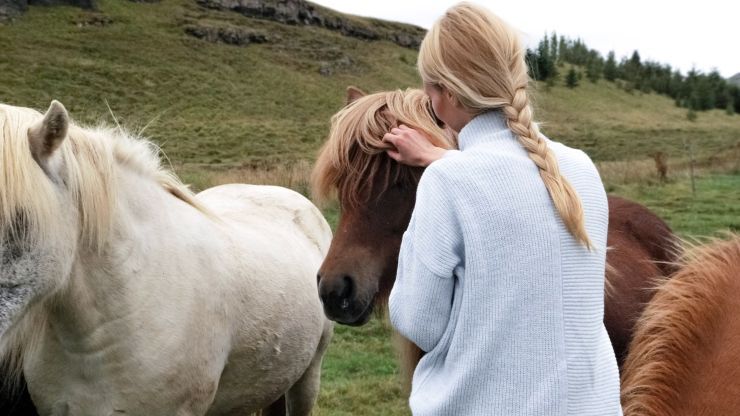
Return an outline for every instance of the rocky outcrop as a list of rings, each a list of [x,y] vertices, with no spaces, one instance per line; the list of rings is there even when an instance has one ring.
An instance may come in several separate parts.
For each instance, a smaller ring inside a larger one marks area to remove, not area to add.
[[[0,21],[9,20],[14,18],[25,12],[28,6],[27,0],[0,0]]]
[[[316,25],[321,26],[323,22],[324,18],[321,14],[317,12],[313,6],[302,0],[195,0],[201,5],[210,8],[224,9],[236,11],[246,16],[266,19],[288,24]]]
[[[388,40],[402,46],[410,48],[418,48],[425,33],[424,29],[413,26],[388,22],[376,23],[374,19],[353,18],[313,4],[303,0],[194,0],[203,7],[224,10],[230,10],[249,17],[270,20],[291,25],[307,25],[316,26],[339,32],[347,36],[368,40]]]
[[[27,10],[29,5],[41,5],[45,6],[62,5],[70,5],[80,7],[86,9],[95,9],[95,0],[0,0],[0,21],[10,20],[19,16]]]
[[[268,36],[263,32],[237,27],[220,27],[200,25],[194,25],[185,27],[185,32],[190,35],[200,39],[215,43],[223,43],[233,45],[244,46],[253,43],[264,43],[269,41]]]
[[[34,6],[32,5],[49,6],[68,5],[75,6],[86,9],[94,9],[96,6],[96,0],[28,0],[28,4]]]
[[[96,9],[96,0],[0,0],[0,21],[9,20],[17,17],[24,13],[28,8],[28,6],[52,6],[67,5],[76,6],[85,9],[92,10]],[[129,0],[133,2],[148,3],[158,2],[161,0]]]

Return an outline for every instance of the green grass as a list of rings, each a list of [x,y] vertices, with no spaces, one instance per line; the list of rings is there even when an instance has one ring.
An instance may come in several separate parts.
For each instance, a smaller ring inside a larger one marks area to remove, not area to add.
[[[686,109],[676,107],[670,99],[656,94],[646,94],[638,92],[628,93],[620,89],[613,83],[602,80],[595,84],[583,79],[579,87],[572,89],[561,87],[541,90],[537,101],[540,117],[544,122],[543,131],[554,139],[584,150],[596,161],[625,160],[647,158],[656,152],[663,152],[671,159],[686,158],[685,142],[692,143],[697,158],[704,159],[721,154],[726,148],[740,145],[740,115],[728,115],[722,111],[716,110],[698,113],[698,120],[692,123],[686,119]]]
[[[290,26],[197,7],[193,0],[167,0],[151,4],[114,0],[99,0],[99,13],[68,7],[31,7],[28,13],[13,23],[0,26],[0,102],[44,109],[53,98],[62,101],[75,119],[84,123],[112,122],[106,102],[123,125],[135,131],[147,126],[146,135],[160,144],[181,177],[198,190],[224,181],[275,183],[306,191],[307,168],[291,171],[280,168],[310,163],[327,133],[330,116],[343,105],[346,85],[357,85],[371,91],[418,86],[420,82],[415,68],[416,52],[385,41],[368,42],[319,28]],[[653,94],[628,93],[603,80],[596,84],[583,80],[578,88],[540,86],[535,96],[536,118],[543,121],[542,130],[553,139],[584,150],[597,162],[609,164],[608,191],[641,201],[661,216],[682,236],[705,236],[740,228],[740,173],[733,169],[699,175],[694,196],[684,174],[673,174],[667,184],[654,181],[650,155],[658,151],[666,153],[672,169],[681,169],[686,158],[685,142],[691,143],[702,166],[710,166],[731,148],[740,149],[740,117],[717,111],[699,113],[697,122],[687,121],[685,109],[676,108],[670,99]],[[336,327],[334,340],[324,361],[322,388],[317,415],[408,415],[386,321],[378,317],[362,328]],[[274,42],[243,47],[209,43],[185,35],[184,26],[195,24],[244,27],[265,32]],[[350,66],[337,66],[332,76],[319,75],[319,67],[349,58]],[[110,18],[113,24],[100,27],[81,24],[100,13]],[[338,212],[335,206],[324,211],[330,223],[336,224]],[[364,19],[351,17],[356,24]]]
[[[325,358],[322,372],[322,387],[317,414],[342,416],[359,415],[408,415],[406,398],[402,391],[395,354],[391,345],[391,330],[386,320],[377,316],[364,326],[359,328],[336,326],[333,341]]]
[[[610,192],[642,202],[667,222],[680,235],[685,238],[698,237],[721,236],[723,232],[730,231],[740,233],[740,175],[721,174],[702,176],[695,179],[696,194],[692,193],[690,180],[686,178],[663,185],[655,184],[629,184],[610,187]]]

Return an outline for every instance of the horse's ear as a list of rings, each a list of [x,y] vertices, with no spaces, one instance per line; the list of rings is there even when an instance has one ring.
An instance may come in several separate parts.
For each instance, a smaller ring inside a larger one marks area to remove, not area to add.
[[[32,155],[36,161],[42,164],[57,150],[67,135],[69,124],[69,117],[67,112],[63,105],[58,101],[54,100],[41,121],[29,128],[28,133],[29,143]]]
[[[346,104],[348,105],[360,98],[366,95],[366,93],[362,90],[354,86],[349,86],[347,87],[347,91]]]

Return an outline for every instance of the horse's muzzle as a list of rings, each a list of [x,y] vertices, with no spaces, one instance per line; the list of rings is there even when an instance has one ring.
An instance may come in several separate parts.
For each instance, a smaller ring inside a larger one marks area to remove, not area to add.
[[[356,283],[352,277],[347,275],[331,279],[325,279],[320,274],[317,276],[319,293],[323,306],[325,315],[331,320],[341,324],[353,326],[359,326],[365,324],[370,318],[373,308],[373,301],[371,297],[369,302],[363,302],[358,300]]]

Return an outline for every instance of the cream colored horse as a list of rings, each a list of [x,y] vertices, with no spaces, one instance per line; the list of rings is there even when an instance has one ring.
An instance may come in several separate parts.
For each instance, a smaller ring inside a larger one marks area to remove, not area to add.
[[[214,187],[194,197],[172,174],[162,169],[150,143],[113,130],[83,129],[70,123],[64,106],[54,101],[45,115],[28,109],[0,104],[0,358],[13,361],[26,378],[30,394],[41,415],[99,416],[118,415],[243,415],[285,400],[290,415],[309,415],[318,394],[321,360],[332,333],[331,323],[325,319],[317,293],[315,274],[329,245],[332,233],[318,210],[305,197],[284,188],[240,185]]]

